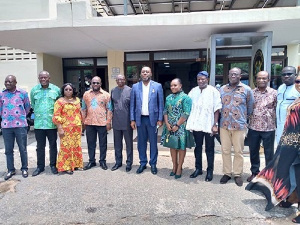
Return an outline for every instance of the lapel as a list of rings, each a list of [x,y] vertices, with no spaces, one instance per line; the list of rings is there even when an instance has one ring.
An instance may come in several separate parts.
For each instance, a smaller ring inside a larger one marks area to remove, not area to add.
[[[148,103],[149,103],[151,98],[152,91],[154,90],[153,86],[153,82],[151,79],[149,85],[150,85],[149,88]]]
[[[142,81],[140,81],[138,87],[139,90],[138,91],[141,103],[142,103],[143,97],[142,98],[143,94]]]

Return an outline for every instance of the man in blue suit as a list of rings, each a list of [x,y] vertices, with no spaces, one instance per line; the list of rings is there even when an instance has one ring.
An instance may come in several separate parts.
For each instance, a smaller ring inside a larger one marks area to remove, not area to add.
[[[158,83],[151,80],[152,73],[149,67],[144,66],[141,71],[141,81],[133,85],[131,94],[130,109],[130,117],[132,130],[137,128],[138,138],[138,147],[140,163],[140,166],[136,172],[138,174],[142,173],[146,168],[147,163],[148,163],[146,151],[147,149],[147,141],[149,138],[150,146],[150,159],[149,163],[151,167],[151,174],[157,174],[157,168],[156,166],[158,153],[157,142],[157,129],[162,126],[163,116],[163,90],[161,84]]]

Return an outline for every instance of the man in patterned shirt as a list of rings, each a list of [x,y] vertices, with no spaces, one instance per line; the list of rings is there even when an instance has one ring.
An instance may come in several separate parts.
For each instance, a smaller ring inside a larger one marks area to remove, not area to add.
[[[36,176],[44,171],[45,163],[45,156],[46,136],[49,142],[50,154],[50,166],[52,174],[57,174],[56,162],[57,158],[57,128],[52,121],[54,106],[55,101],[60,97],[60,88],[55,85],[50,83],[50,74],[46,71],[40,71],[38,78],[40,83],[33,88],[30,93],[31,104],[35,114],[35,119],[34,123],[35,135],[37,143],[37,167],[31,176]]]
[[[220,181],[221,185],[227,183],[231,179],[232,171],[235,181],[238,186],[243,186],[243,181],[241,177],[243,170],[243,157],[244,141],[246,133],[247,127],[247,119],[251,114],[253,110],[253,105],[254,101],[253,94],[250,87],[240,82],[241,76],[241,69],[234,67],[229,72],[229,84],[222,86],[220,90],[222,105],[220,127],[220,133],[222,153],[223,165],[223,172],[224,174]],[[231,151],[232,145],[234,150],[234,159],[232,164]]]
[[[249,126],[248,137],[250,154],[251,168],[251,176],[247,178],[248,183],[259,173],[260,161],[259,151],[260,147],[261,139],[263,143],[265,158],[265,162],[266,166],[272,159],[274,154],[275,128],[276,130],[276,113],[277,95],[277,91],[267,86],[270,80],[269,75],[267,71],[260,71],[256,76],[256,81],[257,87],[253,90],[254,98],[254,105],[253,112],[250,117]]]
[[[30,103],[27,91],[25,91],[16,87],[17,82],[15,75],[9,75],[5,78],[5,82],[4,82],[6,89],[0,93],[0,114],[2,118],[2,122],[1,122],[3,138],[5,146],[5,152],[8,172],[3,179],[7,180],[12,177],[15,173],[14,160],[14,143],[16,139],[18,145],[21,158],[22,168],[21,166],[22,175],[24,178],[28,177],[28,168],[27,145],[27,123],[26,116],[29,112],[30,108]]]
[[[101,88],[101,77],[95,76],[92,80],[92,88],[84,93],[82,101],[82,110],[83,120],[86,127],[86,134],[88,147],[89,163],[84,167],[85,171],[95,166],[96,166],[95,158],[95,154],[97,139],[97,134],[98,134],[100,150],[100,161],[99,159],[100,166],[103,170],[107,170],[106,160],[107,144],[107,131],[111,130],[111,125],[112,113],[110,110],[110,94]]]

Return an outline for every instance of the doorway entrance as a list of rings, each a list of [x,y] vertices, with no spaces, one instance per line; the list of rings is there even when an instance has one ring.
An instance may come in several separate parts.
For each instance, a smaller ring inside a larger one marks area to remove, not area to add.
[[[197,86],[197,81],[196,77],[201,67],[201,63],[197,62],[174,62],[171,61],[167,62],[155,62],[154,65],[154,79],[162,85],[164,92],[165,97],[171,94],[170,86],[170,82],[175,78],[180,78],[182,82],[182,87],[184,92],[187,93],[194,87]]]

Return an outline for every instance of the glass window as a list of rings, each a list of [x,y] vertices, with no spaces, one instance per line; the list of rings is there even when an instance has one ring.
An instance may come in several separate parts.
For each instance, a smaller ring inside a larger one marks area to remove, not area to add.
[[[97,66],[107,66],[108,65],[107,58],[97,58]]]
[[[281,73],[283,66],[283,62],[281,60],[275,61],[273,60],[271,63],[271,76],[270,87],[275,88],[273,89],[278,89],[278,88],[282,83]]]
[[[195,59],[199,58],[199,51],[179,51],[177,52],[158,52],[154,53],[154,60],[170,60],[187,59]]]
[[[150,57],[150,54],[148,53],[126,53],[126,61],[149,61]]]
[[[65,59],[64,62],[64,66],[68,67],[79,66],[93,66],[94,64],[93,59],[91,58],[87,58],[89,59]]]
[[[285,56],[285,47],[272,47],[272,56]]]

